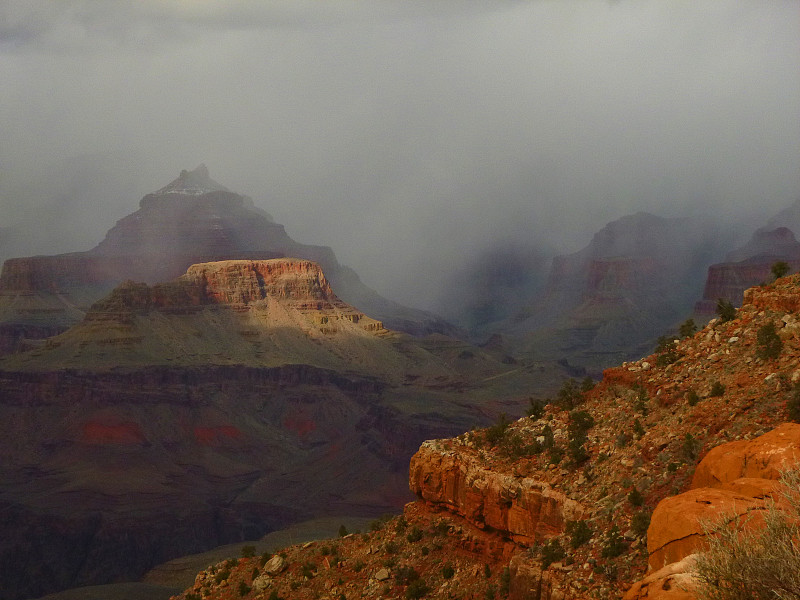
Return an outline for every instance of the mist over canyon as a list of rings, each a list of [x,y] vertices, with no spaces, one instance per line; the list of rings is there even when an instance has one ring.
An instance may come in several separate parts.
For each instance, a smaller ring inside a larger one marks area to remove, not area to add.
[[[490,3],[312,0],[161,2],[11,0],[0,7],[0,405],[0,597],[21,600],[76,586],[136,580],[163,561],[263,535],[305,519],[398,512],[409,499],[409,459],[425,440],[461,435],[552,398],[566,377],[599,381],[610,367],[651,354],[657,340],[691,317],[702,327],[714,314],[718,298],[745,303],[747,287],[770,283],[775,261],[800,270],[800,71],[798,2],[595,0],[580,3],[508,0]]]

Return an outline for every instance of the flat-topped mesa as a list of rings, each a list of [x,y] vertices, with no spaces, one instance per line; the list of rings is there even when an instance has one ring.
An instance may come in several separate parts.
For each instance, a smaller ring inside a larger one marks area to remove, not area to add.
[[[287,258],[263,260],[230,260],[191,265],[185,274],[175,280],[153,286],[129,281],[117,287],[110,295],[93,306],[91,313],[104,313],[118,311],[146,312],[152,310],[164,310],[170,312],[212,305],[227,305],[245,307],[269,300],[278,301],[290,308],[301,311],[329,311],[333,310],[350,315],[349,320],[357,323],[366,316],[342,301],[336,296],[321,269],[316,263],[303,259]]]
[[[214,303],[233,304],[248,304],[264,300],[269,297],[287,301],[296,309],[325,310],[334,308],[354,310],[338,298],[332,290],[320,267],[314,262],[302,259],[289,258],[257,261],[232,260],[192,265],[181,279],[195,282],[202,285],[204,296]]]

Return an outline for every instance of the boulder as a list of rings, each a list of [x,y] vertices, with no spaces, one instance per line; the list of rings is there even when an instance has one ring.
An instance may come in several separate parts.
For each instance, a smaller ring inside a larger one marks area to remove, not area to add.
[[[746,527],[757,526],[764,522],[759,518],[769,501],[762,498],[755,498],[727,490],[700,488],[662,500],[657,506],[653,513],[647,535],[648,561],[650,568],[657,570],[666,565],[679,561],[693,553],[705,549],[707,545],[704,524],[712,524],[724,518],[731,525]]]
[[[681,560],[667,565],[636,583],[623,595],[623,600],[695,600],[696,579],[692,571],[694,567],[697,554],[690,554]]]
[[[692,482],[692,488],[710,487],[717,488],[741,478],[757,478],[771,480],[777,480],[782,469],[788,465],[800,462],[800,424],[786,423],[767,433],[752,440],[731,442],[716,447],[707,454],[697,467]]]
[[[516,477],[511,474],[493,471],[480,464],[480,459],[465,452],[437,449],[435,442],[425,442],[412,458],[409,471],[410,488],[420,498],[430,504],[457,514],[479,528],[500,532],[519,544],[528,545],[561,533],[567,520],[581,519],[587,512],[583,506],[545,483],[528,477]]]

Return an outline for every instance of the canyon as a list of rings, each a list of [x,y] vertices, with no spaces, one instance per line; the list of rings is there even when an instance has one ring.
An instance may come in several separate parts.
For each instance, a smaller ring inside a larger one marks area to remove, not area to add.
[[[319,516],[375,515],[399,509],[410,497],[405,481],[408,459],[424,439],[454,434],[523,406],[532,391],[551,389],[564,374],[555,364],[506,363],[503,356],[442,335],[422,339],[391,330],[338,298],[320,265],[305,259],[282,258],[262,260],[232,260],[192,265],[178,279],[156,284],[124,282],[87,310],[82,321],[61,334],[36,343],[30,351],[10,354],[0,360],[0,409],[3,438],[13,442],[0,447],[4,539],[0,547],[0,584],[8,598],[26,598],[69,587],[135,579],[158,563],[226,543],[255,538],[288,524]]]

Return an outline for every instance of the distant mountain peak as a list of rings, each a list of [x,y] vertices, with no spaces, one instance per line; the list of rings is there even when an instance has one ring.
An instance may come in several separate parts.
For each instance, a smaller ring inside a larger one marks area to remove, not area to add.
[[[182,170],[178,178],[174,180],[166,186],[153,193],[159,195],[174,193],[188,195],[200,195],[217,191],[222,191],[226,192],[230,191],[224,186],[210,178],[209,171],[205,164],[201,164],[192,171]]]

